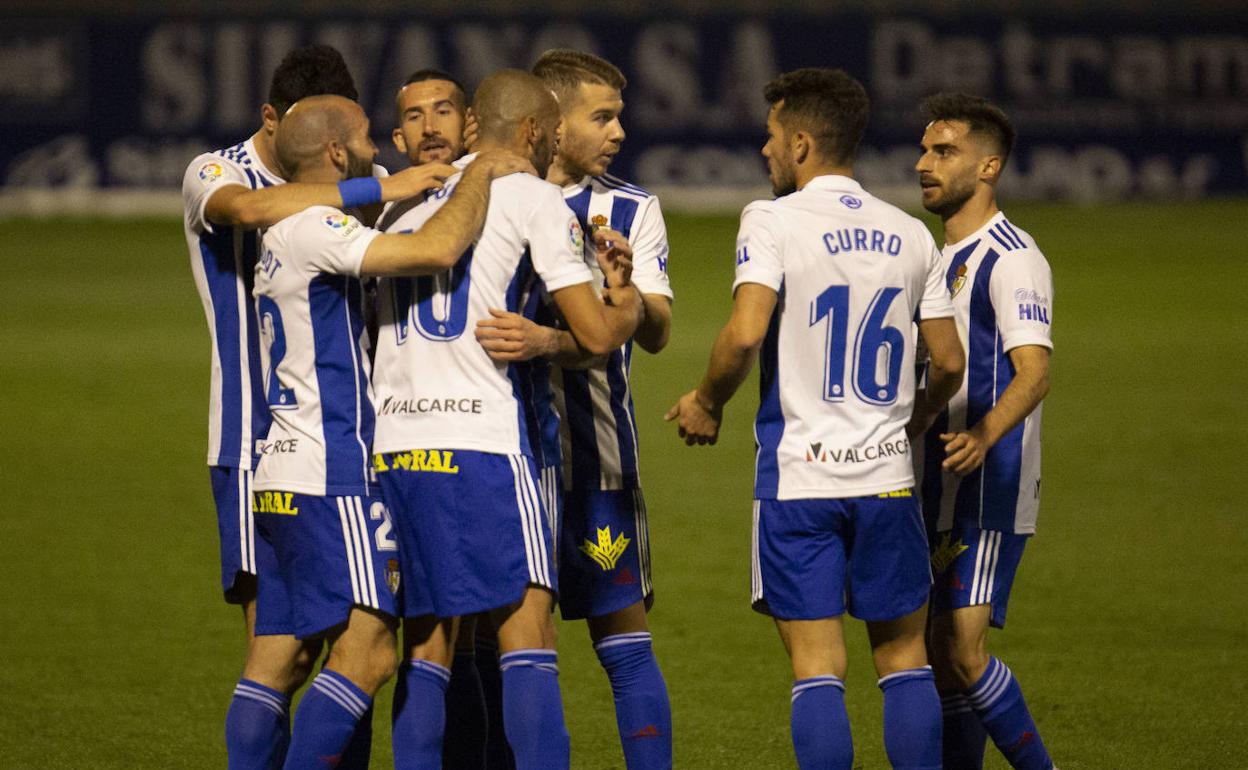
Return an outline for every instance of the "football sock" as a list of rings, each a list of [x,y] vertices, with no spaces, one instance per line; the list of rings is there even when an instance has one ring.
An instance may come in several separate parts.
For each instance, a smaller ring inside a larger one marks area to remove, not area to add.
[[[236,686],[226,717],[225,728],[229,770],[268,770],[281,767],[290,739],[289,698],[281,693],[244,677]]]
[[[666,685],[652,649],[651,633],[635,632],[604,637],[593,646],[610,681],[614,697],[617,724],[628,770],[669,770],[672,765],[671,714]]]
[[[958,692],[941,695],[943,714],[943,765],[945,770],[982,770],[987,737],[987,733],[980,719],[963,693]]]
[[[795,681],[792,691],[791,731],[794,748],[800,770],[849,770],[853,763],[853,747],[848,715],[844,700],[844,682],[836,676],[824,675]]]
[[[485,747],[488,731],[486,706],[480,677],[473,652],[456,653],[453,660],[450,681],[446,696],[446,709],[445,728],[442,747],[443,767],[447,770],[485,770]]]
[[[980,679],[966,692],[966,696],[995,744],[1013,768],[1017,770],[1049,770],[1053,765],[1026,704],[1020,687],[1010,670],[995,657],[990,657],[988,667]]]
[[[884,740],[887,755],[894,770],[940,770],[942,759],[941,737],[942,717],[941,701],[935,687],[934,676],[929,665],[921,668],[899,671],[883,677],[877,682],[884,695]]]
[[[392,741],[395,770],[426,770],[442,767],[442,750],[446,721],[446,698],[451,672],[443,666],[424,660],[410,660],[401,665],[393,701],[392,720]]]
[[[370,764],[373,733],[373,708],[371,704],[368,710],[357,724],[355,732],[338,766],[338,770],[368,770]]]
[[[503,681],[504,728],[515,757],[517,770],[567,770],[570,760],[570,743],[564,720],[558,677],[557,655],[554,650],[528,649],[506,653],[499,658]]]
[[[514,756],[506,737],[503,720],[502,676],[499,666],[497,640],[492,634],[478,633],[475,639],[475,659],[484,697],[487,715],[486,770],[515,770]]]
[[[283,767],[292,770],[308,770],[337,767],[356,730],[357,725],[371,707],[372,698],[343,675],[323,668],[304,695],[296,712],[291,744]]]

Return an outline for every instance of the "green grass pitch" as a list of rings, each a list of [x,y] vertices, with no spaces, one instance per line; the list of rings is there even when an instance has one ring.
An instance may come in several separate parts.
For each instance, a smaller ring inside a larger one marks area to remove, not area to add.
[[[1174,206],[1010,207],[1011,219],[1033,234],[1052,262],[1056,284],[1054,373],[1045,416],[1045,489],[1039,534],[1029,546],[1015,587],[1007,632],[994,632],[990,646],[1017,672],[1052,755],[1064,770],[1246,768],[1243,739],[1248,726],[1248,519],[1243,492],[1248,440],[1247,216],[1243,200]],[[222,718],[241,662],[240,617],[219,600],[215,528],[204,456],[209,344],[177,221],[10,221],[0,222],[4,261],[0,283],[0,651],[0,766],[7,768],[224,768]],[[750,384],[730,407],[719,447],[686,449],[661,415],[701,375],[710,345],[729,308],[735,218],[671,217],[671,274],[677,296],[672,343],[659,358],[637,354],[634,376],[657,594],[651,621],[674,710],[676,765],[682,768],[792,768],[788,726],[790,675],[771,623],[747,607],[754,387]],[[608,687],[581,625],[561,625],[561,677],[576,769],[622,768]],[[849,704],[859,767],[887,768],[880,732],[881,704],[861,623],[849,622]],[[374,767],[388,767],[389,686],[378,699]],[[990,748],[988,768],[1006,767]]]

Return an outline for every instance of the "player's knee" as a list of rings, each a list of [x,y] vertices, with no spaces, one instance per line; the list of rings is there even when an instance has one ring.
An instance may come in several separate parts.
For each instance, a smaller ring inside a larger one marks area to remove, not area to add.
[[[955,680],[958,685],[965,689],[975,684],[986,669],[988,664],[988,653],[977,645],[969,644],[950,644],[942,648],[942,653],[938,662],[940,667],[945,675]]]
[[[370,654],[368,668],[372,679],[376,682],[376,687],[380,686],[395,676],[398,668],[398,656],[392,639],[388,644],[378,644]]]

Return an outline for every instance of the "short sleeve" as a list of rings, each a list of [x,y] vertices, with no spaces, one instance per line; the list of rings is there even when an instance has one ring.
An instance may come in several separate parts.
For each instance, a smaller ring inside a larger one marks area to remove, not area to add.
[[[527,233],[530,252],[534,268],[550,293],[569,286],[592,281],[593,276],[585,260],[585,235],[574,213],[565,203],[559,188],[544,183],[533,191]]]
[[[1044,256],[1034,247],[1008,253],[996,263],[989,285],[990,295],[1002,336],[1002,346],[1005,351],[1025,345],[1038,345],[1052,349],[1051,331],[1053,292],[1051,270]]]
[[[917,320],[925,320],[951,317],[956,314],[950,296],[940,252],[926,227],[920,225],[921,237],[921,247],[925,253],[925,272],[923,293],[918,305]]]
[[[297,250],[300,257],[310,269],[325,273],[359,276],[365,252],[380,232],[366,226],[356,218],[329,207],[315,207],[305,212],[297,223],[292,245]]]
[[[630,239],[633,250],[633,262],[632,283],[644,294],[662,295],[671,299],[673,295],[667,272],[669,247],[665,225],[658,199],[651,196],[643,205],[641,213],[630,234]]]
[[[776,234],[776,215],[765,201],[757,201],[748,205],[743,211],[736,243],[736,269],[733,292],[743,283],[758,283],[779,292],[785,276],[779,250],[779,239]]]
[[[206,220],[205,213],[207,202],[216,191],[231,185],[240,185],[250,189],[250,185],[242,169],[232,162],[219,155],[206,153],[195,158],[188,167],[184,175],[182,190],[184,206],[184,216],[187,227],[194,232],[213,232],[212,225]]]

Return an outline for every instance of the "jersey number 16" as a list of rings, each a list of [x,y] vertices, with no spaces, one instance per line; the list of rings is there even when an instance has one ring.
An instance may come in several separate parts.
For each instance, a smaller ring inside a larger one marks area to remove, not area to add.
[[[902,289],[888,286],[878,290],[860,321],[854,338],[851,381],[856,395],[867,404],[884,406],[896,401],[906,338],[899,329],[885,324],[890,306]],[[810,306],[810,326],[814,327],[827,318],[823,400],[830,402],[844,401],[849,338],[850,286],[833,284],[817,296]]]

